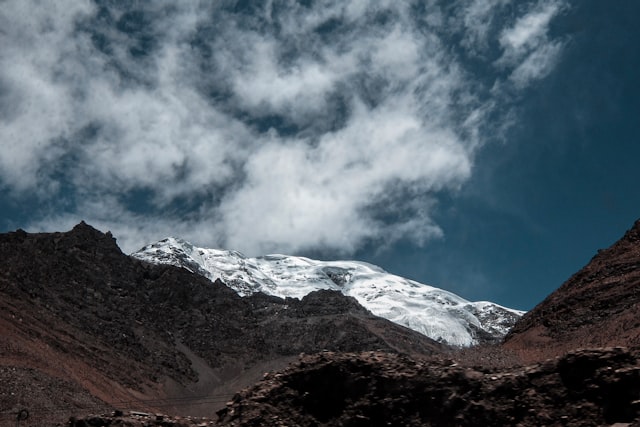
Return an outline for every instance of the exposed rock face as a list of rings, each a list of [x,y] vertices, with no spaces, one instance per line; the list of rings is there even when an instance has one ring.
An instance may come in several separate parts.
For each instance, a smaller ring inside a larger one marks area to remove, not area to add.
[[[257,294],[243,299],[220,282],[214,283],[201,276],[176,267],[153,265],[130,258],[121,252],[112,236],[81,223],[68,233],[30,234],[20,231],[0,235],[0,367],[35,369],[45,377],[75,385],[79,396],[77,408],[81,411],[88,395],[113,407],[121,407],[123,402],[131,402],[140,410],[153,409],[159,398],[216,395],[213,405],[161,407],[162,411],[213,414],[218,406],[215,402],[259,378],[263,370],[280,369],[301,352],[311,353],[325,349],[340,351],[357,351],[379,349],[414,354],[428,354],[445,348],[417,333],[372,315],[355,301],[336,292],[324,291],[312,294],[302,300],[283,299]],[[24,406],[37,407],[60,404],[58,390],[49,390],[47,402],[24,396],[10,384],[3,384],[0,394],[0,408],[11,410]],[[34,376],[32,388],[48,387]]]
[[[588,264],[542,302],[519,320],[505,339],[505,347],[518,351],[525,360],[538,360],[562,354],[566,351],[580,347],[621,346],[640,346],[640,219],[620,240],[607,249],[599,251]]]
[[[265,426],[401,426],[596,426],[637,422],[640,413],[640,367],[634,355],[621,347],[572,352],[559,359],[529,366],[498,370],[459,365],[444,359],[416,359],[376,352],[353,354],[324,353],[305,357],[281,374],[270,375],[254,387],[241,392],[220,413],[220,425]]]

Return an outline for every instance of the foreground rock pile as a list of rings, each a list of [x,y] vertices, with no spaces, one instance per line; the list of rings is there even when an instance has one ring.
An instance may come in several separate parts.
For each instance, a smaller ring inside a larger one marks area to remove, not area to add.
[[[219,413],[220,425],[273,426],[444,426],[597,426],[618,424],[622,426],[640,425],[640,367],[634,354],[622,347],[590,350],[578,350],[540,364],[496,370],[458,364],[446,359],[416,360],[407,357],[378,352],[351,354],[326,352],[318,355],[305,356],[281,374],[267,376],[257,385],[240,393]]]
[[[68,427],[165,427],[206,427],[215,425],[214,422],[205,418],[179,417],[171,417],[166,415],[162,415],[139,412],[134,412],[123,413],[119,411],[109,415],[102,415],[90,416],[83,418],[71,418],[67,424]]]

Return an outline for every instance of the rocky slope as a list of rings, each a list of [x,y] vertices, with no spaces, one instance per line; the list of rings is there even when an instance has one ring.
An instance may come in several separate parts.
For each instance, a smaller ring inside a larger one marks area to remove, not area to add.
[[[640,426],[640,324],[638,320],[640,293],[640,220],[617,243],[597,254],[586,266],[517,323],[500,346],[471,348],[442,358],[418,358],[372,353],[346,355],[329,353],[305,357],[281,374],[266,378],[257,385],[238,394],[220,414],[222,425],[256,426],[268,419],[269,425],[366,426],[402,425],[413,426],[465,426],[488,425],[539,426]]]
[[[358,304],[356,300],[331,291],[315,292],[302,299],[284,299],[258,294],[243,298],[220,282],[213,283],[204,277],[173,266],[149,264],[124,255],[117,246],[114,238],[82,223],[68,233],[30,234],[20,231],[0,235],[0,371],[10,376],[0,389],[0,417],[9,417],[22,407],[32,408],[32,417],[50,412],[55,408],[76,408],[83,413],[97,408],[127,406],[136,409],[202,415],[212,414],[234,391],[257,380],[264,371],[283,368],[301,352],[312,353],[326,349],[336,351],[384,350],[409,354],[429,354],[445,347],[419,334],[375,316]],[[12,383],[12,372],[20,381]]]
[[[290,297],[300,299],[314,290],[327,289],[338,291],[355,299],[372,313],[419,332],[435,340],[456,346],[467,346],[501,340],[508,331],[524,312],[506,308],[491,302],[470,302],[450,292],[390,274],[378,267],[367,263],[352,261],[318,261],[307,258],[281,255],[270,255],[249,259],[238,252],[196,247],[182,239],[169,238],[146,246],[131,256],[153,263],[180,266],[214,280],[220,279],[243,297],[259,292],[284,298]]]
[[[574,275],[542,302],[520,319],[505,339],[505,347],[519,352],[524,359],[532,361],[560,355],[569,350],[584,347],[596,347],[616,345],[636,347],[640,345],[640,219],[621,239],[608,248],[598,252],[587,265]]]
[[[421,335],[372,315],[352,298],[330,290],[317,291],[301,299],[283,299],[258,293],[243,298],[227,287],[181,269],[136,261],[121,254],[112,238],[82,224],[69,233],[34,235],[19,232],[0,236],[0,273],[0,325],[6,333],[0,337],[0,407],[14,410],[30,401],[76,408],[78,413],[121,404],[125,395],[151,410],[174,414],[206,406],[209,416],[215,410],[220,418],[208,420],[127,413],[78,418],[70,425],[265,426],[466,426],[487,425],[530,426],[595,426],[640,427],[640,351],[636,318],[640,270],[640,221],[619,242],[595,256],[591,262],[516,324],[503,345],[489,345],[450,351]],[[221,402],[232,394],[220,392],[220,378],[237,389],[259,375],[262,380],[234,395],[225,406]],[[43,412],[47,419],[34,425],[51,425],[53,412]],[[137,325],[129,339],[127,326]],[[81,298],[77,289],[88,291]]]

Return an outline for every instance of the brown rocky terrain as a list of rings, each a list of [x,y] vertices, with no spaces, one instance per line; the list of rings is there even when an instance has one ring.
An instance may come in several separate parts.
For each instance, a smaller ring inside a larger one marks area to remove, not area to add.
[[[410,354],[429,354],[444,349],[441,345],[417,333],[372,315],[353,299],[334,292],[315,292],[302,300],[282,299],[260,295],[242,298],[225,286],[176,267],[151,265],[128,257],[121,252],[112,236],[81,223],[68,233],[30,234],[20,231],[0,235],[0,423],[14,426],[16,413],[23,408],[30,409],[30,422],[39,425],[67,420],[70,414],[102,412],[110,407],[187,415],[213,415],[235,391],[258,380],[265,371],[283,368],[301,352],[313,353],[325,349],[340,351],[382,350]]]
[[[587,265],[574,275],[536,307],[521,318],[512,329],[505,339],[504,348],[517,352],[524,361],[536,361],[562,354],[569,350],[587,347],[618,346],[640,347],[640,219],[621,239],[608,248],[598,252]]]
[[[636,356],[622,348],[605,348],[594,350],[579,350],[543,363],[505,369],[492,369],[485,366],[466,366],[445,358],[415,358],[378,352],[350,354],[329,352],[304,357],[282,373],[268,376],[255,386],[240,393],[220,413],[220,426],[347,426],[351,427],[414,426],[619,426],[640,426],[640,368]]]
[[[415,358],[380,353],[340,354],[327,353],[303,358],[281,374],[266,378],[259,384],[238,394],[220,414],[222,425],[384,426],[389,425],[439,426],[511,425],[516,426],[640,426],[640,367],[638,362],[640,327],[638,305],[640,298],[640,220],[622,238],[608,249],[600,251],[586,266],[517,323],[501,345],[471,348],[443,357]]]
[[[452,351],[418,335],[372,316],[353,300],[331,292],[317,292],[302,300],[282,300],[262,295],[241,299],[221,283],[212,283],[178,268],[153,266],[131,260],[120,253],[112,238],[82,224],[69,233],[30,236],[19,232],[0,236],[0,254],[8,257],[0,277],[2,340],[0,344],[1,407],[15,410],[26,403],[15,396],[23,393],[39,403],[106,415],[76,418],[68,426],[321,426],[591,426],[640,427],[640,360],[638,306],[640,295],[640,220],[621,240],[595,256],[591,262],[518,322],[502,344]],[[180,415],[210,415],[211,420],[138,413],[108,414],[110,408],[123,406],[123,399],[134,399],[138,408]],[[16,255],[16,239],[27,247],[21,256]],[[34,247],[52,246],[35,256]],[[259,376],[263,379],[252,386],[241,389]],[[5,380],[22,386],[8,388]]]

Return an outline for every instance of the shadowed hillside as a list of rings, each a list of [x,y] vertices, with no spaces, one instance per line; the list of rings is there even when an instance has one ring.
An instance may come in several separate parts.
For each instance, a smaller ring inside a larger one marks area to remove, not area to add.
[[[82,223],[67,233],[31,234],[20,231],[0,235],[0,371],[3,381],[0,393],[0,407],[5,420],[22,407],[32,408],[32,418],[55,408],[62,419],[75,412],[90,412],[111,407],[120,407],[195,415],[213,415],[235,391],[259,379],[265,371],[284,368],[300,352],[382,350],[412,354],[429,354],[444,347],[419,334],[372,315],[355,301],[336,292],[316,292],[301,300],[281,299],[258,294],[244,299],[220,282],[215,283],[180,268],[147,264],[123,255],[113,237]]]

